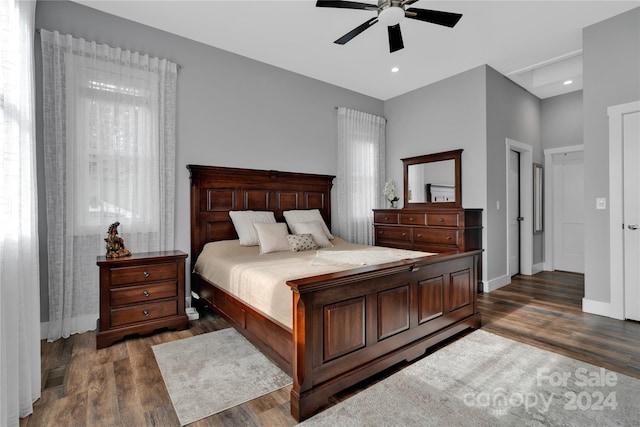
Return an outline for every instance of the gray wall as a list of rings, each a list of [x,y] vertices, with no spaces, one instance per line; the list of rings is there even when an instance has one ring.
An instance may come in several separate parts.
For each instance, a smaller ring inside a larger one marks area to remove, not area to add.
[[[640,7],[625,13],[585,28],[583,32],[583,63],[584,73],[583,82],[585,166],[585,211],[585,229],[588,233],[585,240],[585,299],[610,303],[610,271],[609,210],[595,210],[595,199],[599,197],[609,198],[608,135],[607,107],[638,100],[640,96]]]
[[[580,90],[544,99],[541,102],[542,119],[542,143],[543,149],[557,148],[583,144],[583,92]]]
[[[485,246],[485,253],[491,257],[488,267],[489,278],[498,278],[508,274],[507,256],[508,252],[507,234],[506,183],[506,137],[533,146],[533,163],[542,163],[540,99],[524,89],[492,68],[487,67],[487,175],[487,224],[488,236]],[[543,261],[543,234],[535,234],[533,238],[533,265]],[[497,210],[496,201],[501,201],[501,209]]]
[[[72,2],[38,1],[36,12],[36,27],[59,32],[172,60],[182,66],[178,78],[176,176],[176,249],[190,252],[189,217],[189,185],[187,164],[199,164],[332,174],[336,174],[335,106],[345,106],[383,116],[385,106],[382,101],[312,79],[111,15]],[[42,163],[42,122],[38,106],[37,142],[38,158],[42,288],[41,297],[41,320],[46,321],[48,317],[46,250],[46,224],[44,190],[44,171]],[[37,105],[41,105],[42,89],[41,65],[36,65]],[[36,57],[40,56],[39,39],[36,39]]]
[[[386,101],[384,107],[387,120],[387,133],[386,168],[387,178],[393,178],[397,184],[403,182],[402,158],[415,156],[462,148],[462,205],[466,208],[477,208],[486,209],[486,95],[486,66],[481,66]],[[485,281],[487,269],[485,265],[483,272]],[[482,262],[486,264],[486,251]],[[402,199],[398,205],[404,204]]]

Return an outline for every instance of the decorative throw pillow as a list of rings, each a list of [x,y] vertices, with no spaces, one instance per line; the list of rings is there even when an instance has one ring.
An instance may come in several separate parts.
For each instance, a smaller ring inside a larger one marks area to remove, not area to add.
[[[284,211],[283,214],[288,225],[291,230],[292,229],[292,225],[298,223],[316,221],[320,223],[325,234],[328,239],[333,239],[334,237],[326,225],[323,218],[320,213],[319,209],[311,209],[309,210],[294,210]]]
[[[283,223],[254,223],[253,225],[256,230],[258,237],[260,249],[260,254],[265,254],[273,252],[287,251],[291,251],[291,247],[287,238],[288,234],[287,224]]]
[[[260,244],[256,230],[253,225],[255,223],[276,223],[274,213],[270,211],[249,211],[230,211],[229,214],[232,220],[235,229],[238,235],[240,241],[240,245],[245,246],[255,246]]]
[[[292,235],[288,235],[287,238],[289,243],[292,250],[297,252],[300,251],[316,250],[317,246],[311,234],[296,234]]]
[[[328,239],[324,231],[321,223],[317,221],[311,221],[309,222],[301,222],[293,224],[291,227],[294,234],[311,234],[318,248],[334,247]]]

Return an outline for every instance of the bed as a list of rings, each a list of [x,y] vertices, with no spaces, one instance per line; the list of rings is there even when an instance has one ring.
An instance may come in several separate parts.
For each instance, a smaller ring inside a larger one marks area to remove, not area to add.
[[[477,309],[476,270],[481,251],[439,254],[350,267],[339,271],[289,280],[291,318],[266,313],[265,308],[253,306],[213,280],[195,272],[194,267],[209,242],[235,241],[238,237],[230,216],[229,211],[272,211],[279,222],[284,222],[284,213],[293,210],[318,210],[327,227],[331,227],[331,189],[334,176],[261,170],[189,165],[191,184],[191,252],[192,272],[191,289],[199,298],[199,303],[214,310],[293,378],[291,394],[291,414],[298,421],[308,418],[328,403],[329,397],[402,361],[410,361],[423,355],[426,349],[466,329],[480,327],[480,316]]]

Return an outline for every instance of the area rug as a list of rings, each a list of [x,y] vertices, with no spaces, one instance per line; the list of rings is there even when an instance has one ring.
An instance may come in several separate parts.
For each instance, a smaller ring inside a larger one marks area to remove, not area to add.
[[[152,346],[153,351],[177,415],[182,426],[233,407],[291,384],[293,380],[233,328],[222,330]]]
[[[640,380],[479,330],[460,339],[304,422],[300,426],[555,426],[640,426]]]

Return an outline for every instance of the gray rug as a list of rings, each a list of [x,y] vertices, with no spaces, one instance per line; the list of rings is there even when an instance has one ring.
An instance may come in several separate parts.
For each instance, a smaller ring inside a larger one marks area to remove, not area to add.
[[[233,328],[218,331],[157,345],[152,347],[175,410],[182,426],[233,407],[291,384],[292,380],[272,362]]]
[[[479,330],[468,335],[304,422],[300,426],[545,426],[640,426],[640,380]]]

